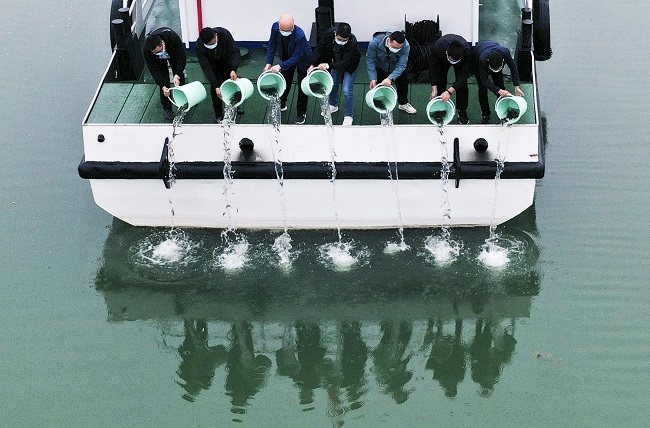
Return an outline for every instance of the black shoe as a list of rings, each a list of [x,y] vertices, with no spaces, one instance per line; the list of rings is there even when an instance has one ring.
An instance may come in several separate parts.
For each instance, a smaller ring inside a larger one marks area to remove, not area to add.
[[[215,124],[220,124],[222,122],[223,118],[224,117],[218,116],[217,118],[216,116],[213,122]]]
[[[245,113],[243,109],[239,107],[237,107],[236,114],[239,115],[243,115]]]
[[[458,110],[458,124],[467,124],[469,123],[469,119],[465,110]]]
[[[304,124],[306,120],[306,115],[297,115],[295,123],[298,124]]]
[[[175,118],[175,114],[173,112],[171,108],[167,108],[169,109],[164,109],[164,116],[166,120],[172,120]]]
[[[483,115],[482,118],[481,123],[484,124],[490,124],[491,122],[491,114],[486,114],[488,115]]]

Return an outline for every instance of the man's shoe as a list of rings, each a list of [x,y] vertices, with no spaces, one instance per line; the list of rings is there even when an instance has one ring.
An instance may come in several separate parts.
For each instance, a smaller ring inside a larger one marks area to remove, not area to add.
[[[348,126],[352,125],[353,121],[353,117],[351,116],[345,116],[343,121],[342,126]]]
[[[483,115],[482,118],[481,123],[484,124],[490,124],[491,122],[491,115],[489,114],[487,115]]]
[[[220,117],[215,117],[214,121],[212,122],[215,124],[220,124],[222,122],[223,118],[224,117],[218,116]]]
[[[173,112],[171,108],[167,108],[169,109],[164,109],[164,116],[166,120],[172,120],[175,118],[175,114]]]
[[[246,112],[240,107],[237,107],[236,114],[238,115],[242,115]]]
[[[280,111],[283,112],[287,110],[287,106],[286,103],[281,103]]]
[[[306,115],[297,115],[295,123],[298,124],[304,124],[306,120]]]
[[[329,105],[330,113],[334,113],[338,111],[338,106]],[[322,112],[321,111],[321,115],[324,116]]]
[[[458,124],[468,124],[469,122],[469,118],[468,118],[466,110],[458,110]]]
[[[405,103],[407,104],[400,104],[398,108],[403,111],[409,114],[416,114],[417,112],[417,110],[409,103]]]

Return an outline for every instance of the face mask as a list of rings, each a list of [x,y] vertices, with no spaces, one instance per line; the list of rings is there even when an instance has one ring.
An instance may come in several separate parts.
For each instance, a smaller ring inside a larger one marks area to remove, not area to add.
[[[337,44],[342,46],[346,44],[347,43],[347,39],[346,41],[341,41],[337,39],[335,39],[335,41]]]
[[[461,61],[459,60],[454,60],[456,61],[449,59],[449,63],[453,65],[457,64]]]
[[[163,50],[155,54],[159,59],[170,59],[170,57],[166,50]]]
[[[218,43],[215,43],[211,45],[207,45],[206,43],[205,47],[208,49],[215,49],[217,47]]]
[[[389,50],[389,51],[393,53],[397,53],[402,49],[400,48],[394,48],[390,46],[389,41],[387,38],[386,42],[386,46]]]
[[[292,33],[292,31],[286,31],[280,30],[281,35],[286,37],[291,35]]]

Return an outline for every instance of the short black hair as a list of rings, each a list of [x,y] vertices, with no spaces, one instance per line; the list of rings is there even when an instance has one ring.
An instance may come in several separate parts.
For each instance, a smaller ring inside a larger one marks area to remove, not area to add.
[[[496,49],[491,52],[490,53],[488,57],[488,64],[490,68],[490,69],[495,70],[500,69],[503,65],[503,56],[502,52]]]
[[[458,41],[456,40],[452,40],[449,44],[447,48],[447,54],[450,58],[454,60],[461,60],[465,49],[462,44]]]
[[[206,44],[213,40],[216,34],[216,33],[213,28],[208,27],[204,27],[200,32],[199,36],[201,40],[204,44]]]
[[[336,26],[335,31],[338,36],[342,38],[347,39],[351,36],[351,27],[348,23],[342,22],[341,22]]]
[[[403,44],[405,41],[405,36],[403,32],[401,31],[395,31],[391,33],[389,37],[391,41],[394,41],[400,44]]]
[[[146,38],[145,46],[147,50],[152,51],[163,44],[162,43],[163,39],[158,35],[151,35]]]

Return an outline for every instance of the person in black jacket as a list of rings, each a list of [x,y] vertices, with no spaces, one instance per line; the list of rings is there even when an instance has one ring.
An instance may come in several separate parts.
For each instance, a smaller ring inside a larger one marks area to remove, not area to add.
[[[340,95],[340,86],[342,81],[345,100],[345,116],[342,125],[349,126],[353,123],[354,103],[354,94],[353,89],[361,56],[357,46],[357,40],[352,32],[349,24],[342,22],[336,26],[326,31],[314,51],[312,59],[312,64],[308,72],[315,68],[322,70],[330,70],[334,83],[329,98],[329,108],[332,113],[338,111],[338,106]]]
[[[458,124],[468,124],[469,120],[466,111],[468,107],[468,92],[467,80],[469,76],[471,67],[471,51],[468,43],[463,37],[453,34],[448,34],[441,37],[435,42],[429,62],[429,76],[432,87],[431,99],[437,96],[441,96],[443,102],[447,102],[452,94],[457,91],[456,98],[456,107],[458,111]],[[451,66],[453,66],[456,81],[447,89],[447,79],[448,71]]]
[[[478,95],[481,108],[483,124],[489,124],[491,120],[491,113],[487,91],[488,89],[498,97],[511,96],[510,92],[506,90],[502,71],[505,63],[507,64],[510,70],[516,96],[524,96],[524,92],[520,88],[520,81],[517,67],[508,49],[495,42],[486,41],[477,45],[472,48],[473,63],[473,72],[476,76],[478,84]],[[488,79],[490,75],[492,78],[492,82]]]
[[[238,76],[236,72],[240,62],[240,51],[231,34],[227,29],[220,27],[207,27],[202,29],[196,43],[196,52],[198,60],[204,74],[210,83],[212,100],[215,116],[215,123],[221,122],[223,115],[222,97],[220,87],[223,82],[229,79],[236,80]]]
[[[172,110],[172,104],[169,99],[170,95],[170,83],[168,67],[171,67],[173,75],[173,83],[175,87],[185,83],[184,71],[186,64],[186,56],[184,47],[181,38],[171,29],[164,27],[150,33],[145,42],[143,53],[147,66],[152,75],[153,79],[160,88],[160,98],[164,111],[165,119],[170,120],[174,119],[174,114]]]

